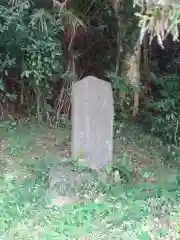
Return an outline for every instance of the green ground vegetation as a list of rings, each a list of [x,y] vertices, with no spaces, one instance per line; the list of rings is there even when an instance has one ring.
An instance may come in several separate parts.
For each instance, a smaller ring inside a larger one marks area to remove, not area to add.
[[[52,200],[49,190],[49,171],[54,164],[72,160],[63,155],[62,145],[67,146],[70,134],[70,129],[68,125],[56,127],[50,127],[42,124],[40,125],[27,123],[3,122],[0,129],[0,156],[1,166],[0,189],[0,239],[16,240],[31,239],[51,240],[58,239],[137,239],[147,240],[150,239],[179,239],[180,225],[180,191],[178,185],[178,175],[176,169],[165,164],[158,157],[161,153],[157,146],[156,151],[153,145],[155,141],[150,141],[151,137],[146,135],[144,143],[145,144],[154,142],[148,146],[142,145],[138,139],[140,135],[134,135],[133,144],[129,142],[123,149],[122,139],[116,138],[116,159],[113,165],[119,168],[124,175],[113,181],[109,181],[106,185],[99,181],[95,175],[90,173],[91,179],[84,189],[79,189],[78,201],[60,196]],[[128,175],[135,167],[138,172],[138,176]],[[132,128],[136,134],[137,127],[131,127],[130,133],[132,137]],[[125,151],[120,153],[117,151],[119,142],[119,147]],[[77,163],[75,168],[79,170],[83,167]],[[145,162],[141,161],[143,153]],[[129,133],[126,133],[126,139],[128,139]],[[158,160],[162,163],[157,165]],[[149,151],[149,158],[146,156]],[[89,199],[86,195],[90,195]]]

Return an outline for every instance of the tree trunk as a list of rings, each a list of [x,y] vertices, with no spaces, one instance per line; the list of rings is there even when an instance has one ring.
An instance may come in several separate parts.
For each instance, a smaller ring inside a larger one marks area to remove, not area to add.
[[[117,30],[117,48],[116,65],[116,72],[117,76],[119,74],[120,64],[121,54],[123,50],[123,43],[124,33],[123,29],[124,25],[123,23],[124,17],[124,9],[123,0],[111,0],[111,4],[114,11],[114,12],[116,19],[118,29]]]
[[[138,113],[139,107],[139,102],[140,84],[140,67],[141,51],[141,47],[139,39],[138,39],[134,45],[132,53],[128,53],[125,58],[124,63],[125,76],[127,77],[127,81],[131,84],[133,88],[134,100],[133,112],[132,114],[134,118]]]
[[[140,82],[140,68],[141,48],[140,42],[138,39],[133,47],[133,49],[132,53],[126,53],[125,57],[122,70],[124,71],[124,75],[128,78],[127,82],[131,84],[133,88],[134,100],[133,112],[132,114],[134,118],[137,115],[139,107],[139,102]],[[121,54],[124,49],[123,48],[123,41],[125,34],[124,10],[124,4],[123,0],[111,0],[112,7],[114,11],[117,23],[118,28],[117,41],[117,49],[116,68],[116,72],[117,76],[119,74],[120,64]],[[119,95],[120,100],[125,98],[125,93],[120,90]]]

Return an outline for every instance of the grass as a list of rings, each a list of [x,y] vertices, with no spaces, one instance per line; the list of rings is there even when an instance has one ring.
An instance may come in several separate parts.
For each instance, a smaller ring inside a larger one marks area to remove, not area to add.
[[[148,171],[141,169],[142,173],[149,176],[158,174],[157,183],[145,182],[140,179],[129,182],[125,184],[119,181],[103,185],[93,174],[87,175],[91,177],[91,181],[84,185],[82,190],[77,185],[76,193],[80,192],[77,201],[72,201],[67,204],[61,204],[62,200],[61,196],[56,198],[53,203],[49,189],[49,169],[58,162],[62,162],[65,158],[59,154],[60,145],[69,134],[69,129],[65,128],[49,128],[44,125],[12,125],[8,123],[3,125],[0,130],[0,158],[1,166],[0,189],[0,239],[7,240],[28,240],[32,239],[43,240],[75,239],[79,240],[112,239],[131,239],[135,240],[162,239],[172,239],[176,240],[180,239],[180,191],[174,180],[170,182],[165,180],[169,177],[169,169],[164,167],[160,169]]]

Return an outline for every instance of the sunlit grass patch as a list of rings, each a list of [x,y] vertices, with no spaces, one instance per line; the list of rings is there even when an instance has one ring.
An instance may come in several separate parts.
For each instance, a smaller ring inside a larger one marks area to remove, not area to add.
[[[55,239],[59,237],[62,239],[77,239],[83,236],[89,236],[91,240],[97,237],[100,239],[110,239],[108,238],[118,239],[119,235],[123,239],[130,239],[131,236],[134,239],[147,239],[153,234],[158,236],[158,234],[170,236],[176,236],[178,225],[173,227],[173,223],[164,224],[166,216],[168,221],[178,219],[178,202],[176,198],[176,193],[171,199],[162,194],[160,197],[155,194],[148,196],[143,192],[146,187],[142,185],[136,188],[132,186],[126,187],[117,186],[113,188],[104,189],[102,195],[90,202],[74,203],[62,206],[54,205],[49,206],[46,196],[47,184],[43,172],[41,177],[37,172],[32,177],[21,182],[9,173],[0,178],[1,185],[0,194],[0,209],[1,213],[0,224],[0,232],[4,239],[33,239]],[[158,192],[155,186],[151,185],[155,193]]]
[[[107,184],[101,184],[96,175],[90,174],[90,181],[80,189],[76,188],[79,194],[77,201],[62,201],[64,196],[60,196],[53,201],[50,201],[51,197],[49,194],[49,172],[53,165],[65,161],[67,166],[73,166],[71,159],[61,158],[49,145],[47,153],[42,148],[46,133],[53,137],[57,134],[56,139],[61,139],[61,131],[63,139],[65,131],[59,130],[58,135],[54,130],[41,127],[29,126],[23,130],[23,125],[20,132],[16,129],[10,132],[5,132],[5,149],[1,153],[2,164],[6,163],[6,167],[3,168],[0,178],[0,239],[8,240],[41,239],[39,240],[70,239],[80,240],[111,239],[138,239],[178,239],[180,220],[180,194],[178,183],[173,175],[172,181],[164,181],[170,177],[171,171],[167,168],[162,168],[156,171],[146,172],[141,171],[142,177],[131,181],[131,174],[133,171],[133,164],[128,164],[129,158],[125,159],[120,157],[116,159],[115,167],[118,167],[122,172],[127,173],[128,181],[121,181],[107,182]],[[156,177],[156,182],[144,182],[143,178],[150,178],[151,176]],[[14,153],[7,151],[7,145],[11,149],[15,149]],[[80,170],[85,171],[80,164]],[[92,185],[93,180],[97,183]],[[39,144],[37,148],[33,145]],[[30,154],[32,148],[34,152]],[[75,164],[75,168],[77,171],[77,165]],[[88,193],[91,197],[87,197]]]

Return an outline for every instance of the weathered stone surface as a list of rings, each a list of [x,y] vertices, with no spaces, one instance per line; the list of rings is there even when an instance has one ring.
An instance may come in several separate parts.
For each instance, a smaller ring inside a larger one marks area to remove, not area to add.
[[[87,168],[83,168],[82,166],[75,165],[77,164],[65,158],[59,163],[52,166],[49,171],[49,188],[47,192],[47,199],[50,204],[61,205],[79,201],[90,200],[96,198],[98,192],[96,189],[99,180],[97,172]]]
[[[88,76],[78,82],[74,83],[72,89],[72,154],[73,158],[83,157],[87,164],[92,168],[99,169],[106,166],[112,159],[113,145],[113,129],[114,107],[112,89],[110,83],[106,82],[102,80],[92,76]]]

